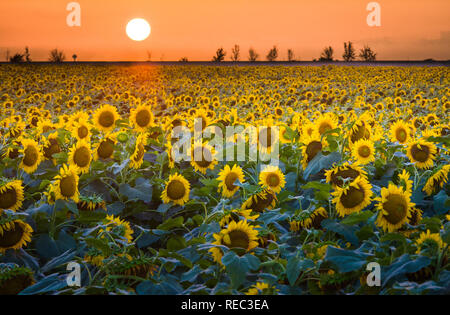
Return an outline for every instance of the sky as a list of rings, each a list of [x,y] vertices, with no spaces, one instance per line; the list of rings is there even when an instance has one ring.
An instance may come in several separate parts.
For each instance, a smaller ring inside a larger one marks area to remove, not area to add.
[[[7,49],[12,53],[23,52],[25,45],[30,48],[32,60],[45,62],[51,49],[56,48],[63,50],[67,57],[77,54],[80,61],[146,61],[150,51],[153,61],[176,61],[185,56],[191,61],[202,61],[211,60],[217,48],[222,47],[228,52],[227,61],[234,44],[240,44],[242,59],[247,59],[249,47],[254,48],[263,58],[272,46],[276,45],[280,51],[280,60],[286,60],[288,48],[294,50],[296,59],[308,61],[319,57],[323,47],[332,46],[335,51],[335,58],[342,59],[344,41],[352,41],[358,50],[367,44],[377,52],[378,60],[423,60],[429,58],[440,60],[450,60],[450,0],[377,0],[381,8],[381,27],[370,27],[367,23],[367,16],[370,12],[366,10],[368,0],[77,0],[81,8],[81,26],[69,27],[65,21],[69,12],[65,9],[72,0],[0,0],[0,61],[4,61]],[[145,41],[136,42],[127,37],[125,30],[127,23],[134,18],[145,18],[152,26],[152,33]]]

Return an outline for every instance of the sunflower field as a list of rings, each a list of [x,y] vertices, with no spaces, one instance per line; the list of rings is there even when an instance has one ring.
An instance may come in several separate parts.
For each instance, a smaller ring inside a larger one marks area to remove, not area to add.
[[[449,183],[450,161],[450,70],[446,67],[251,66],[53,65],[3,65],[0,73],[0,294],[233,294],[295,295],[305,294],[448,294],[450,286],[450,187]],[[250,159],[237,160],[220,158],[207,137],[190,141],[190,155],[200,154],[201,159],[175,160],[173,130],[179,126],[192,133],[197,120],[201,120],[201,132],[211,127],[225,131],[227,127],[260,127],[254,144],[244,132],[225,139],[227,152],[243,140],[247,156],[254,151],[270,153],[276,145],[278,151],[276,164]],[[73,285],[68,276],[79,271],[79,279]],[[376,277],[368,266],[379,266],[380,276]],[[276,137],[270,130],[273,126],[279,130]]]

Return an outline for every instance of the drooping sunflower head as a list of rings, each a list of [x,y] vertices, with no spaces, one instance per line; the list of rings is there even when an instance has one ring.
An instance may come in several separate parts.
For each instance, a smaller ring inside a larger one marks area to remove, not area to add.
[[[33,271],[27,267],[20,267],[15,264],[0,264],[0,295],[16,295],[28,287],[34,284],[35,282]]]
[[[138,169],[142,164],[144,160],[145,151],[145,147],[147,143],[147,137],[148,137],[146,133],[142,133],[137,137],[134,151],[130,158],[130,166],[133,168]]]
[[[68,157],[69,164],[74,166],[81,174],[88,173],[92,158],[92,154],[91,150],[90,145],[86,140],[80,140],[75,144],[73,146],[69,152],[69,159]]]
[[[414,205],[410,200],[411,194],[405,191],[402,187],[398,187],[392,184],[389,184],[388,188],[382,188],[381,193],[381,197],[378,197],[374,200],[378,201],[377,207],[379,214],[376,223],[378,226],[390,232],[393,232],[401,228],[411,215],[411,210]]]
[[[223,216],[222,217],[219,222],[220,226],[223,227],[227,225],[232,221],[236,222],[236,223],[242,220],[243,219],[247,221],[252,221],[256,220],[259,216],[259,214],[256,214],[252,215],[252,210],[251,210],[234,209],[229,211],[225,211]]]
[[[371,139],[372,131],[371,133],[371,128],[370,124],[366,123],[362,118],[359,118],[353,125],[348,134],[349,142],[351,144],[359,140],[363,139],[367,140]]]
[[[361,211],[371,203],[372,190],[372,186],[366,179],[362,177],[355,178],[355,180],[341,188],[342,187],[336,187],[336,190],[331,194],[334,196],[333,203],[335,203],[337,212],[338,212],[339,216],[343,217],[350,214]]]
[[[432,167],[434,163],[435,156],[437,151],[436,147],[433,143],[419,139],[414,141],[410,142],[407,149],[407,155],[411,162],[415,164],[418,169],[426,169]]]
[[[268,189],[263,190],[255,193],[248,198],[242,205],[241,209],[246,210],[250,209],[256,212],[261,213],[267,210],[273,209],[277,201],[276,195],[272,190]]]
[[[173,203],[181,206],[185,204],[189,199],[190,187],[190,183],[181,175],[177,173],[170,175],[165,187],[165,188],[161,195],[161,199],[162,199],[164,203],[168,203],[173,202]]]
[[[113,134],[109,133],[104,136],[96,146],[95,151],[94,159],[97,160],[101,159],[102,160],[106,160],[112,158],[112,157],[114,153],[115,146],[117,142],[117,138],[116,134]]]
[[[437,192],[444,187],[444,186],[448,181],[448,175],[450,171],[450,165],[446,165],[442,167],[436,172],[427,180],[423,189],[429,196]]]
[[[31,237],[33,230],[31,226],[21,220],[17,220],[7,217],[0,220],[0,253],[4,254],[8,249],[16,250],[20,249],[26,246],[31,241]]]
[[[225,229],[222,229],[220,233],[212,235],[216,241],[211,244],[217,245],[221,245],[226,246],[229,248],[240,248],[245,250],[246,253],[250,251],[258,246],[258,231],[256,230],[250,225],[246,221],[242,221],[236,222],[232,221]],[[220,248],[211,248],[209,251],[212,253],[214,261],[221,263],[222,256],[223,254]]]
[[[114,129],[116,121],[120,118],[117,112],[117,109],[113,106],[106,104],[99,108],[94,114],[93,121],[94,119],[94,124],[97,129],[101,131],[108,132],[112,131]]]
[[[77,203],[78,210],[83,211],[94,211],[100,209],[107,210],[106,207],[106,203],[103,199],[103,198],[99,196],[94,194],[89,196],[80,195],[78,205]]]
[[[353,144],[352,150],[352,154],[353,158],[358,162],[356,163],[363,165],[368,164],[374,161],[375,161],[375,148],[373,142],[369,140],[362,139],[357,141]]]
[[[38,167],[41,161],[42,155],[40,147],[37,142],[31,139],[22,139],[22,143],[23,149],[19,150],[20,154],[22,154],[23,158],[19,166],[26,172],[30,174],[34,173]]]
[[[191,152],[191,164],[194,169],[204,174],[206,173],[207,169],[214,169],[215,165],[219,162],[216,159],[216,152],[214,148],[208,144],[204,143],[200,140],[197,140],[192,147]]]
[[[352,181],[361,176],[362,177],[367,178],[367,173],[359,165],[351,164],[347,162],[342,165],[337,166],[325,172],[326,180],[327,183],[331,183],[334,188],[338,187],[342,188],[345,182]]]
[[[136,130],[136,131],[141,132],[145,132],[148,128],[152,126],[154,122],[154,117],[150,106],[146,105],[139,105],[139,106],[131,111],[130,120],[130,121]]]
[[[261,281],[257,281],[255,285],[251,286],[245,294],[248,295],[273,295],[277,293],[279,291],[273,286],[269,286],[269,284],[265,282]]]
[[[428,229],[427,232],[422,232],[419,237],[416,241],[417,250],[416,253],[419,254],[424,254],[432,256],[436,255],[444,246],[445,244],[441,238],[439,233],[432,233]]]
[[[122,220],[118,217],[114,217],[113,215],[108,215],[105,219],[103,223],[106,225],[106,230],[100,229],[98,232],[99,235],[106,231],[106,232],[110,232],[115,234],[127,241],[130,244],[133,240],[132,234],[135,232],[131,229],[129,222]]]
[[[239,186],[235,185],[236,181],[243,183],[245,182],[244,174],[242,168],[235,163],[231,169],[229,165],[225,165],[224,169],[219,173],[219,177],[217,178],[220,182],[218,185],[218,189],[222,191],[222,196],[229,198],[233,197],[234,194],[239,190]]]
[[[282,172],[278,167],[274,166],[266,166],[262,172],[260,173],[259,180],[259,184],[264,188],[270,189],[271,190],[276,193],[279,193],[284,187],[286,183],[284,174]]]
[[[326,210],[322,207],[321,207],[311,211],[313,212],[307,211],[302,211],[299,215],[294,217],[290,224],[290,231],[295,232],[299,231],[302,229],[311,229],[309,228],[320,229],[321,227],[321,223],[323,220],[328,218],[328,214]]]
[[[410,174],[405,170],[403,170],[398,176],[398,185],[402,187],[403,187],[404,191],[409,192],[407,193],[412,193],[413,182],[410,178]]]
[[[302,135],[300,142],[303,143],[302,152],[302,165],[305,170],[308,165],[317,155],[320,152],[328,145],[325,139],[321,139],[321,137],[318,133],[314,132],[311,136],[306,135]]]
[[[50,160],[55,160],[53,156],[53,155],[61,152],[62,151],[61,146],[58,139],[58,133],[54,132],[56,133],[51,133],[47,138],[43,138],[43,143],[44,141],[43,148],[43,155],[45,159]]]
[[[21,180],[6,180],[0,179],[0,216],[4,210],[9,210],[16,211],[20,209],[24,200],[24,189]]]
[[[72,200],[78,203],[79,199],[78,182],[79,182],[78,169],[73,165],[65,165],[60,168],[59,175],[56,176],[54,186],[55,200]]]

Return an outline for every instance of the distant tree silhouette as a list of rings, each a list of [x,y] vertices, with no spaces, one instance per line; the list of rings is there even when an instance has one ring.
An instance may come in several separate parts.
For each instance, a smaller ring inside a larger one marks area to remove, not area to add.
[[[63,62],[66,58],[66,57],[63,51],[59,51],[58,49],[54,49],[50,51],[49,61],[52,62],[59,63]]]
[[[287,53],[288,61],[291,62],[295,61],[295,55],[292,49],[288,49]]]
[[[258,60],[259,56],[259,54],[252,48],[250,48],[249,51],[249,55],[248,60],[251,62],[256,62]]]
[[[218,48],[220,49],[217,49],[215,57],[214,55],[212,61],[215,62],[220,62],[224,61],[226,54],[225,50],[222,48]]]
[[[152,58],[152,52],[151,51],[147,51],[147,62],[151,62]]]
[[[343,57],[344,61],[348,62],[351,61],[355,60],[356,56],[354,46],[353,48],[353,43],[349,41],[348,43],[344,42],[344,53],[342,57]]]
[[[266,59],[270,62],[275,62],[278,57],[278,48],[275,46],[273,46],[273,47],[269,52],[266,57]]]
[[[331,46],[324,48],[319,59],[319,61],[333,61],[334,50],[333,49]]]
[[[72,58],[75,63],[77,61],[75,60],[79,57],[75,54],[73,54]]]
[[[28,47],[29,46],[25,47],[25,51],[24,56],[26,62],[30,62],[32,61],[30,56],[30,52]]]
[[[374,52],[369,46],[365,45],[363,49],[360,50],[359,58],[362,60],[370,62],[375,61],[376,61],[376,57],[377,53]]]
[[[180,58],[179,62],[186,63],[188,62],[188,58],[187,57],[183,57],[181,58]]]
[[[8,62],[10,61],[10,51],[11,50],[7,49],[5,55],[7,63]]]
[[[235,62],[239,61],[240,57],[240,46],[236,44],[235,44],[233,48],[232,49],[231,60]]]
[[[11,57],[9,61],[12,63],[20,63],[24,62],[24,55],[19,53],[17,53]]]

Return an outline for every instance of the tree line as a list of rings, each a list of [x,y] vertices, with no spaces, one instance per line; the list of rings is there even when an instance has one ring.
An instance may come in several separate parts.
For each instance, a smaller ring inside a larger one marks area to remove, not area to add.
[[[9,50],[6,51],[6,60],[9,62],[13,63],[17,63],[32,62],[30,50],[27,46],[25,48],[23,53],[16,53],[13,55],[11,55]],[[49,52],[48,62],[60,63],[66,61],[66,56],[64,52],[55,48]],[[75,63],[78,57],[76,54],[73,54],[72,58]]]

